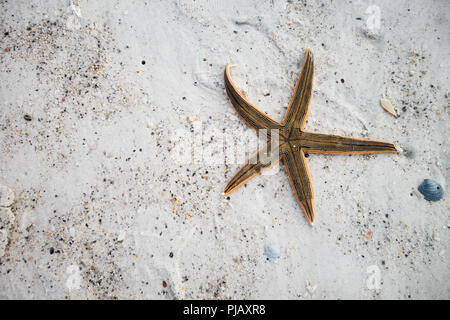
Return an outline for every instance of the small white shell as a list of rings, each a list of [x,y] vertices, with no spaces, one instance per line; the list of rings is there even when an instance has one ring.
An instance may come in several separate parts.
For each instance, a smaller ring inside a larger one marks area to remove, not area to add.
[[[380,99],[380,103],[383,108],[388,112],[394,116],[397,117],[397,114],[392,104],[389,100],[385,99]]]

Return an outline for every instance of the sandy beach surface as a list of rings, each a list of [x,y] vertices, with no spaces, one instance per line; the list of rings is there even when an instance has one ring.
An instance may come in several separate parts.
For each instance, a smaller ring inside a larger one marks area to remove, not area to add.
[[[449,129],[450,5],[448,1],[245,1],[235,0],[105,1],[0,1],[0,299],[450,299],[450,230],[448,186],[449,172]],[[309,155],[307,160],[314,190],[315,224],[310,226],[296,200],[284,168],[278,165],[226,196],[223,190],[247,156],[257,149],[258,135],[237,116],[226,94],[223,77],[225,65],[230,61],[233,80],[249,101],[280,122],[287,109],[307,47],[313,51],[315,60],[314,92],[306,125],[308,131],[393,142],[401,150],[398,154],[360,155]],[[427,201],[417,188],[426,179],[433,179],[445,193],[440,201]],[[382,109],[380,99],[391,101],[397,117]]]

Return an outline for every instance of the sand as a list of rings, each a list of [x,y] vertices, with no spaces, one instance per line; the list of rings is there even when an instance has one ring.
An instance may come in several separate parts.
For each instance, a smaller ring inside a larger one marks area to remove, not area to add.
[[[438,202],[427,202],[417,189],[425,178],[434,179],[447,191],[449,174],[449,3],[445,1],[247,1],[93,1],[1,1],[0,6],[0,142],[0,182],[2,192],[0,228],[0,299],[411,299],[450,299],[448,194]],[[282,120],[308,47],[315,53],[314,93],[306,126],[308,131],[390,141],[402,151],[398,154],[366,155],[310,155],[307,160],[314,190],[315,225],[309,225],[296,201],[282,166],[255,178],[228,196],[221,192],[258,141],[255,133],[236,115],[226,95],[223,78],[225,63],[233,63],[232,78],[250,101],[277,120]],[[380,107],[380,99],[390,100],[397,118]]]

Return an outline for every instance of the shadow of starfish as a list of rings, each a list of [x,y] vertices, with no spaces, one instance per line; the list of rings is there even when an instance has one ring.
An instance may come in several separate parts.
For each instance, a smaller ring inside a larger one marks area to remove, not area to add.
[[[305,153],[334,153],[357,154],[380,153],[397,153],[396,149],[392,143],[324,134],[312,133],[303,131],[313,90],[314,66],[313,53],[307,48],[301,73],[298,78],[290,104],[283,121],[279,123],[251,104],[239,91],[230,79],[230,63],[226,65],[224,74],[226,91],[230,100],[239,116],[251,127],[257,130],[265,129],[268,143],[247,160],[246,164],[238,171],[225,188],[224,193],[228,194],[265,169],[275,164],[281,159],[285,165],[291,185],[307,219],[311,224],[314,220],[313,193],[309,172],[305,158]],[[267,159],[266,154],[271,152],[271,139],[279,139],[278,146],[279,152]],[[278,138],[272,135],[277,132]]]

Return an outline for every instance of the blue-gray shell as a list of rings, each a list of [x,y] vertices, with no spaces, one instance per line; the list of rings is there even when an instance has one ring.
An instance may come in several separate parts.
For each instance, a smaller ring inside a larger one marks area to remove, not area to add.
[[[264,248],[264,253],[268,259],[274,260],[279,258],[280,256],[280,249],[278,245],[276,244],[266,244]]]
[[[419,192],[423,195],[426,200],[431,201],[438,201],[443,198],[444,192],[444,191],[441,185],[433,180],[429,179],[425,179],[419,186],[418,188]]]

